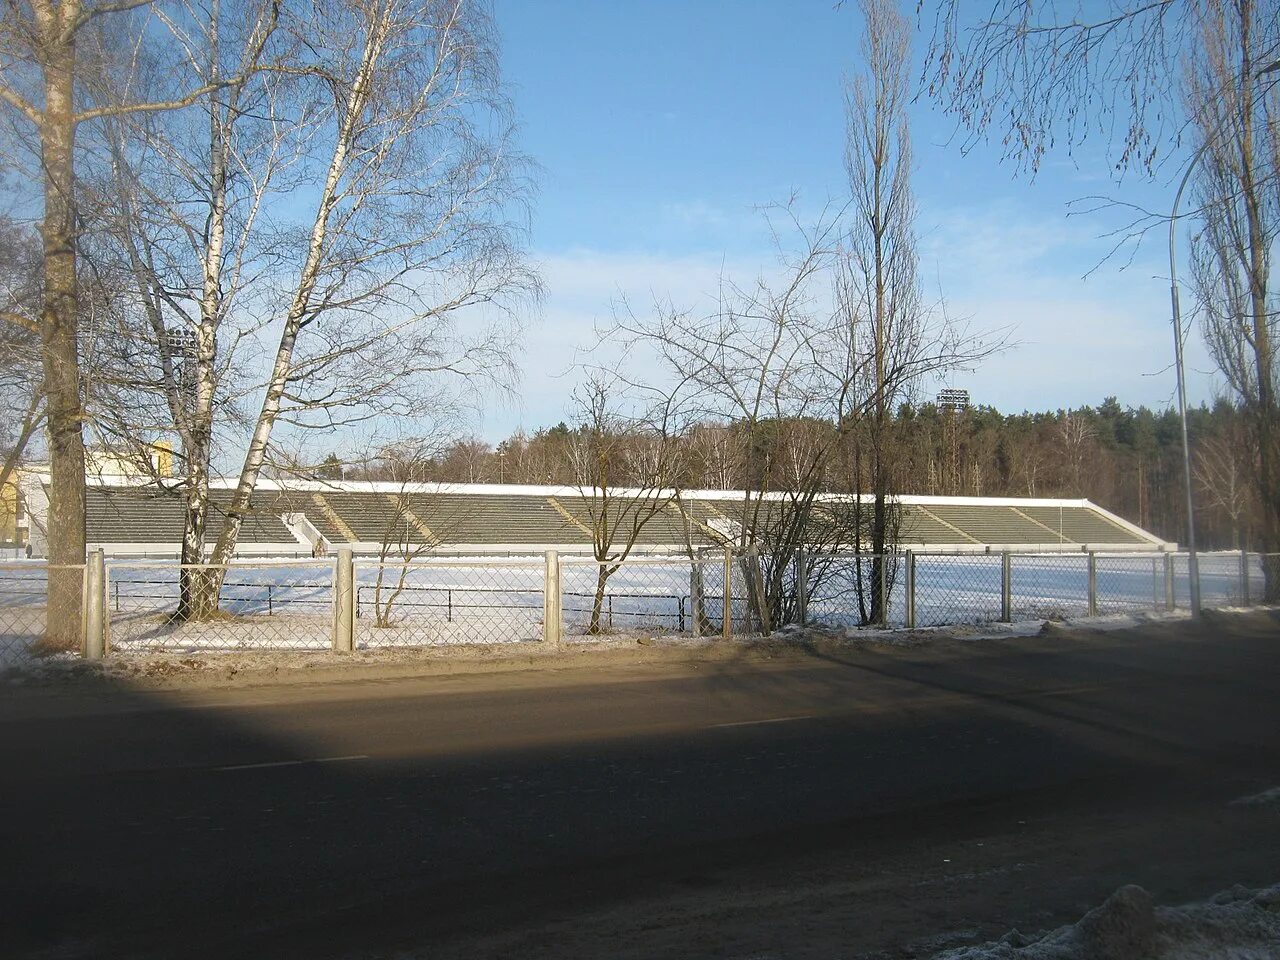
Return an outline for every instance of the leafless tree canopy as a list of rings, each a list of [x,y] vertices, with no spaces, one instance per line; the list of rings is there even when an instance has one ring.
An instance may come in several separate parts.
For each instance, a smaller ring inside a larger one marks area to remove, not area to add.
[[[959,122],[969,145],[991,132],[1020,167],[1035,172],[1054,146],[1069,151],[1095,139],[1108,145],[1115,169],[1152,169],[1179,136],[1177,64],[1194,32],[1190,29],[1202,0],[1107,0],[1095,5],[1017,0],[999,0],[982,8],[967,8],[958,0],[945,0],[927,14],[922,3],[917,9],[932,35],[924,75],[930,94]]]
[[[592,537],[594,557],[598,563],[596,585],[588,632],[599,633],[607,582],[632,553],[646,527],[656,516],[677,506],[678,492],[684,480],[680,440],[684,429],[677,411],[681,396],[635,386],[630,389],[644,397],[628,396],[622,378],[596,372],[575,393],[575,430],[571,436],[568,451],[573,476]]]
[[[1192,278],[1211,355],[1250,427],[1249,439],[1257,454],[1254,473],[1257,498],[1262,507],[1263,539],[1269,551],[1280,545],[1280,376],[1275,359],[1275,340],[1280,319],[1280,301],[1271,272],[1273,247],[1280,232],[1280,97],[1270,68],[1280,55],[1280,26],[1273,6],[1249,0],[1209,9],[1199,24],[1199,49],[1187,62],[1187,110],[1194,120],[1201,161],[1196,169],[1195,192],[1200,204],[1201,228],[1192,241]],[[1280,595],[1280,586],[1269,576],[1268,595]]]
[[[877,213],[860,208],[856,200],[848,205],[828,208],[813,224],[802,221],[789,206],[768,213],[779,246],[775,273],[744,284],[724,277],[708,311],[657,303],[647,315],[623,307],[608,334],[659,365],[666,404],[702,426],[686,441],[737,463],[733,470],[744,492],[735,532],[754,609],[764,630],[790,617],[795,587],[788,574],[800,549],[829,553],[855,548],[868,533],[856,511],[824,507],[817,494],[831,490],[858,491],[850,470],[855,446],[869,437],[867,426],[880,410],[887,417],[889,399],[909,396],[913,386],[942,371],[971,365],[990,352],[996,343],[965,335],[939,314],[877,315],[875,246],[860,246]],[[899,224],[904,254],[891,269],[900,269],[898,310],[912,300],[914,260],[909,227]],[[734,425],[728,436],[717,432],[716,423]],[[882,284],[888,264],[880,260]]]
[[[14,323],[0,323],[0,407],[9,412],[0,421],[0,492],[6,488],[36,435],[43,417],[43,394],[41,388],[39,336],[25,326]],[[40,297],[40,266],[39,241],[32,231],[8,219],[0,219],[0,310],[24,317],[37,316]],[[15,518],[0,516],[0,522],[11,523]],[[4,501],[0,499],[0,511],[4,510]]]
[[[305,150],[320,183],[306,208],[311,219],[297,222],[298,249],[280,274],[279,298],[271,303],[273,355],[227,524],[213,552],[216,561],[232,555],[240,518],[264,463],[276,424],[332,426],[377,414],[408,413],[437,399],[442,377],[466,381],[499,376],[509,360],[509,334],[503,325],[475,324],[475,312],[485,307],[505,318],[514,298],[536,290],[536,280],[523,264],[512,217],[522,195],[508,136],[509,120],[497,74],[492,26],[486,10],[454,0],[418,4],[378,1],[320,8],[295,26],[308,55],[294,68],[316,132]],[[470,332],[457,325],[470,316]]]

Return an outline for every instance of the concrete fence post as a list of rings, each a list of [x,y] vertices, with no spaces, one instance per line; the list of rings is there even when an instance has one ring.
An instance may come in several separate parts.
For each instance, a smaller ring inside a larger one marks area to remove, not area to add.
[[[1248,606],[1250,603],[1250,572],[1249,555],[1246,549],[1241,549],[1240,556],[1241,596],[1243,605]]]
[[[543,641],[556,648],[561,645],[563,636],[562,621],[561,567],[557,551],[548,549],[545,554],[544,587],[544,622]]]
[[[915,584],[916,576],[916,557],[914,551],[907,551],[905,557],[905,575],[904,580],[905,602],[905,625],[907,629],[914,629],[916,625],[916,608],[915,604],[916,594]]]
[[[99,548],[88,554],[84,572],[83,601],[83,657],[88,660],[101,660],[106,653],[106,606],[105,563],[103,551]]]
[[[1012,556],[1010,551],[1004,550],[1001,556],[1001,621],[1007,623],[1012,622]]]
[[[802,547],[797,549],[795,561],[796,602],[798,623],[802,626],[807,625],[808,586],[807,582],[808,574],[808,560],[806,550]]]
[[[724,550],[723,567],[722,626],[722,633],[723,639],[727,640],[731,638],[733,630],[732,613],[733,552],[731,546],[726,546]]]
[[[1087,559],[1088,593],[1088,615],[1092,617],[1097,616],[1098,610],[1096,553],[1088,550]]]
[[[353,562],[353,554],[350,548],[339,548],[335,562],[334,583],[334,616],[332,634],[332,644],[335,652],[352,652],[354,648],[354,622],[355,592]]]
[[[1163,554],[1163,569],[1165,604],[1167,610],[1173,611],[1176,605],[1174,571],[1172,555],[1167,552]]]

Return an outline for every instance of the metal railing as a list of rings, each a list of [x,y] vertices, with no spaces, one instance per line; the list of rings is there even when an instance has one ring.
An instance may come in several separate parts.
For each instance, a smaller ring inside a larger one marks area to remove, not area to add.
[[[546,560],[533,558],[438,558],[433,556],[378,560],[353,560],[343,551],[335,562],[340,566],[350,564],[350,648],[364,648],[530,642],[542,639],[546,588]],[[338,648],[345,648],[349,638],[344,629]]]
[[[105,647],[115,651],[189,651],[243,649],[323,650],[330,647],[333,600],[333,563],[328,561],[252,560],[223,565],[138,562],[131,560],[106,564],[103,594],[107,610]]]
[[[1174,553],[955,553],[906,551],[879,558],[866,554],[796,555],[784,564],[770,557],[706,549],[693,556],[634,556],[621,563],[602,563],[584,556],[416,558],[355,560],[345,549],[329,561],[248,560],[220,567],[125,560],[106,563],[96,551],[88,565],[63,568],[24,560],[0,562],[0,666],[23,663],[35,652],[67,650],[99,655],[104,652],[249,649],[344,650],[463,644],[562,642],[638,633],[725,637],[774,630],[787,623],[908,628],[1186,609],[1190,595],[1186,555]],[[1205,606],[1239,606],[1263,602],[1268,585],[1280,581],[1280,554],[1202,553],[1200,588]],[[51,590],[64,612],[55,638],[47,615]]]

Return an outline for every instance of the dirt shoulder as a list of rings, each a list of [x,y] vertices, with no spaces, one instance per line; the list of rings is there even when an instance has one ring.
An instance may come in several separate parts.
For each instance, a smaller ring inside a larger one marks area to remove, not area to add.
[[[248,687],[548,671],[598,671],[633,666],[772,661],[784,658],[863,651],[900,655],[926,646],[932,654],[974,656],[980,643],[983,653],[995,653],[1011,644],[1023,647],[1048,641],[1099,641],[1118,631],[1156,631],[1161,639],[1200,636],[1229,617],[1233,625],[1276,630],[1278,610],[1255,609],[1246,611],[1208,611],[1198,624],[1184,614],[1105,617],[1059,622],[1031,622],[910,630],[843,630],[790,628],[771,637],[695,638],[640,634],[614,635],[596,640],[569,642],[558,648],[538,643],[371,649],[348,653],[276,650],[127,653],[92,664],[73,657],[51,657],[0,673],[0,686],[59,686],[102,682],[123,682],[161,689]]]

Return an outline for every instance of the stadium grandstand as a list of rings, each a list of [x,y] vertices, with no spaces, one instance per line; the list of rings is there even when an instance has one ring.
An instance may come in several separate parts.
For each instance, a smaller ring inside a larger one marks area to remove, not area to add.
[[[323,555],[343,546],[363,554],[427,549],[436,554],[501,553],[526,555],[554,548],[571,554],[591,551],[590,501],[575,487],[474,484],[405,484],[359,481],[261,482],[239,536],[238,553],[243,556]],[[1173,550],[1174,546],[1085,499],[1058,499],[901,496],[900,547],[919,550],[1118,551]],[[179,494],[136,479],[93,478],[87,492],[87,538],[91,548],[101,547],[108,556],[172,556],[178,554],[183,528],[183,500]],[[644,526],[636,549],[660,553],[683,548],[687,539],[696,547],[739,542],[744,493],[729,491],[686,491]],[[26,535],[32,556],[44,556],[43,520],[47,509],[47,475],[27,472],[21,480]],[[206,541],[216,540],[235,484],[230,480],[214,480]],[[848,501],[847,496],[827,495],[826,502]]]

